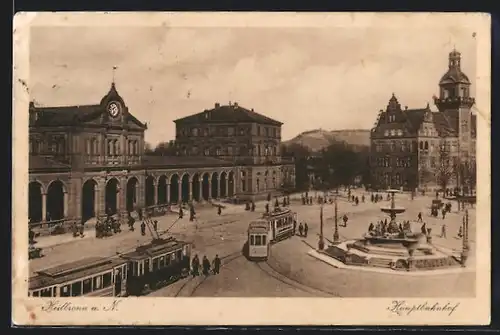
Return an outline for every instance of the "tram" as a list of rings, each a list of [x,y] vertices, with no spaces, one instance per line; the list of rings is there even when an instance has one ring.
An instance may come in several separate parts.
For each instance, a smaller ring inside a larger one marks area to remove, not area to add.
[[[250,223],[248,229],[248,240],[247,244],[248,248],[248,259],[254,261],[267,260],[270,252],[270,229],[269,224],[267,220],[260,219]]]
[[[134,251],[111,257],[91,257],[39,271],[29,279],[28,296],[33,297],[70,297],[83,296],[122,297],[132,295],[142,295],[150,291],[170,284],[189,275],[192,244],[171,238],[166,239],[155,238],[151,243],[137,247]]]
[[[276,208],[271,212],[263,214],[263,219],[267,221],[269,226],[270,235],[269,236],[270,243],[275,243],[295,235],[294,222],[297,223],[297,214],[288,208]]]

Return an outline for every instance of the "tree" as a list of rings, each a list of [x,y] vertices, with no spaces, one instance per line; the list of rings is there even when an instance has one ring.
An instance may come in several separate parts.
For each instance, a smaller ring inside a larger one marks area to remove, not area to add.
[[[445,142],[441,142],[439,149],[438,165],[436,169],[436,177],[437,183],[443,191],[447,188],[455,173],[453,164],[449,149]]]
[[[456,176],[457,180],[457,186],[464,192],[466,191],[470,192],[476,188],[476,176],[477,178],[476,164],[475,160],[467,157],[462,160],[457,158],[454,164],[454,172]]]
[[[309,173],[308,168],[311,155],[311,150],[307,147],[297,143],[293,143],[289,145],[281,145],[281,155],[286,158],[287,157],[294,159],[295,167],[295,188],[304,190],[309,188]],[[292,185],[283,185],[284,188],[288,188]]]
[[[152,149],[150,144],[146,142],[145,152],[147,155],[164,156],[173,156],[177,155],[177,150],[175,146],[175,142],[174,141],[171,141],[167,142],[162,142],[158,143],[154,149]]]

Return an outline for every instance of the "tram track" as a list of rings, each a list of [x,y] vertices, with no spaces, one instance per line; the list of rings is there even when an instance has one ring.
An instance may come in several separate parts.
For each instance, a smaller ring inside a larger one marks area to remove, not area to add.
[[[273,267],[272,267],[267,260],[266,262],[256,262],[254,263],[259,270],[264,273],[268,276],[272,278],[293,288],[298,289],[303,292],[312,294],[317,296],[326,297],[342,297],[337,293],[331,292],[304,284],[292,278],[281,273]]]

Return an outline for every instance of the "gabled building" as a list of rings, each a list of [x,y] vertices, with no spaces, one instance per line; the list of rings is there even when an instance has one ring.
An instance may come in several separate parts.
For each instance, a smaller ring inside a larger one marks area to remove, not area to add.
[[[433,98],[439,112],[433,112],[428,104],[425,108],[413,109],[403,108],[393,93],[385,110],[380,110],[379,114],[371,133],[371,151],[370,164],[372,175],[372,187],[381,189],[390,187],[410,190],[430,188],[435,189],[441,188],[445,184],[450,187],[456,187],[459,182],[457,174],[454,170],[457,163],[466,161],[475,166],[476,116],[470,111],[475,102],[474,98],[470,96],[470,82],[468,78],[460,69],[461,54],[454,49],[449,55],[448,64],[448,70],[439,81],[440,95]],[[447,180],[442,182],[446,176]]]
[[[233,159],[229,159],[230,155],[218,155],[213,150],[217,147],[229,148],[229,144],[214,136],[200,138],[191,142],[181,135],[197,116],[184,118],[186,122],[177,120],[177,139],[186,149],[177,156],[146,156],[144,137],[147,126],[132,115],[113,82],[110,90],[97,104],[59,107],[40,107],[30,102],[29,112],[29,218],[32,223],[55,221],[86,221],[90,218],[111,213],[125,214],[135,209],[184,202],[201,202],[229,197],[252,198],[264,197],[264,192],[276,193],[284,175],[278,152],[270,151],[271,143],[279,142],[280,134],[274,132],[281,124],[273,120],[274,131],[265,130],[268,125],[260,130],[269,136],[239,137],[241,127],[250,127],[257,132],[257,123],[250,119],[227,120],[227,132],[232,127],[235,133],[225,138],[235,142]],[[251,148],[251,143],[259,144],[261,148],[268,148],[265,155],[252,152],[248,157],[257,157],[253,160],[239,159],[241,151],[235,151],[244,144]],[[192,150],[194,143],[213,143],[207,154],[194,155]],[[294,176],[294,165],[288,165],[285,172],[289,179]],[[267,119],[262,115],[249,113],[259,120]],[[213,134],[212,123],[207,129]],[[271,183],[276,176],[276,187]]]

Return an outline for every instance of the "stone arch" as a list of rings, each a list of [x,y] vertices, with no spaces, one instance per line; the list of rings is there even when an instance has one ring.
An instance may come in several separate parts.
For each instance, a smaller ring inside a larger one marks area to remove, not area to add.
[[[152,206],[156,204],[155,193],[155,189],[156,185],[154,176],[150,175],[149,174],[146,178],[145,183],[145,206],[147,207]]]
[[[424,148],[426,150],[430,149],[429,148],[429,146],[428,141],[425,141]]]
[[[167,202],[167,180],[168,180],[166,175],[162,175],[158,178],[157,187],[157,198],[158,196],[157,203],[160,204],[166,204]]]
[[[234,196],[235,191],[234,190],[235,185],[234,176],[234,172],[232,171],[230,171],[228,175],[228,182],[227,180],[228,186],[228,197],[230,197]]]
[[[59,180],[55,180],[50,182],[47,188],[46,216],[47,221],[64,219],[65,203],[64,199],[66,190],[63,182]]]
[[[89,219],[96,216],[96,199],[97,201],[96,193],[98,185],[96,181],[92,178],[88,178],[82,186],[82,199],[81,204],[82,222],[86,222]]]
[[[192,178],[193,192],[193,198],[195,201],[199,201],[201,200],[200,187],[200,177],[199,173],[195,173]]]
[[[111,215],[116,214],[118,209],[118,201],[119,185],[119,181],[115,178],[111,178],[106,182],[105,191],[105,204],[106,214]]]
[[[227,174],[224,170],[220,175],[220,197],[223,198],[227,197]]]
[[[138,191],[139,181],[136,177],[132,177],[127,181],[126,200],[126,207],[127,211],[131,212],[135,210],[137,205],[138,199]]]
[[[183,203],[185,203],[189,202],[190,198],[190,182],[191,182],[189,173],[185,173],[182,175],[181,182],[181,199]]]
[[[211,194],[212,198],[219,198],[219,176],[217,172],[213,172],[212,174],[211,181]]]
[[[28,196],[29,204],[28,208],[29,212],[28,211],[29,222],[32,223],[39,222],[43,220],[43,197],[44,187],[40,182],[36,181],[29,182],[29,191]]]
[[[179,198],[179,184],[180,180],[179,179],[179,175],[176,173],[175,173],[170,176],[170,202],[173,203],[178,203],[180,199]]]
[[[208,172],[205,172],[202,177],[202,198],[205,200],[209,200],[210,192],[210,176]]]

